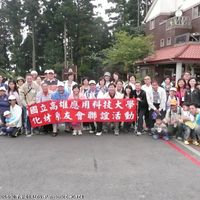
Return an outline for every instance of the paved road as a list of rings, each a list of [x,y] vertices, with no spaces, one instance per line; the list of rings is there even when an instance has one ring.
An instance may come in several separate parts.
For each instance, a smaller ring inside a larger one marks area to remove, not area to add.
[[[144,135],[140,137],[126,134],[116,136],[109,134],[98,137],[88,134],[75,137],[68,135],[61,135],[55,138],[48,136],[33,136],[32,138],[20,137],[15,139],[4,137],[0,137],[0,195],[12,193],[21,195],[28,194],[61,195],[73,194],[84,195],[84,199],[89,200],[138,200],[142,199],[153,200],[199,200],[200,196],[200,167],[192,163],[191,161],[162,141],[155,141],[148,136]]]

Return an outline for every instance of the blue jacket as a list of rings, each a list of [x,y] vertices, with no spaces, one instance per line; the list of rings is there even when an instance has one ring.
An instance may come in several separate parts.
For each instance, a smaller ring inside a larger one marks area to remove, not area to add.
[[[7,91],[8,88],[8,85],[4,83],[0,83],[0,87],[5,87]]]
[[[54,92],[51,97],[53,101],[54,100],[67,100],[69,96],[69,93],[65,90],[63,94],[61,94],[57,91]]]
[[[5,111],[10,110],[10,106],[8,100],[8,96],[6,95],[2,95],[4,96],[0,96],[0,115],[2,115]]]

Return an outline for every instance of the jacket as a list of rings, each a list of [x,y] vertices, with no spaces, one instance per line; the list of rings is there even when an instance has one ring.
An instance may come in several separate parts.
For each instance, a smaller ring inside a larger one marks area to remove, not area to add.
[[[56,91],[54,93],[53,92],[51,97],[52,99],[53,100],[67,100],[69,97],[69,92],[65,90],[63,94],[59,93],[60,92]]]
[[[14,127],[20,128],[22,125],[22,108],[18,105],[16,104],[14,107],[10,106],[11,117],[12,115],[14,118],[14,120],[10,123],[14,123]]]
[[[27,107],[29,105],[35,104],[36,102],[36,96],[37,94],[40,90],[40,86],[34,82],[33,81],[31,87],[29,87],[27,83],[24,83],[19,89],[19,93],[21,102],[23,106]]]
[[[148,108],[148,104],[146,96],[146,92],[143,90],[142,89],[139,95],[138,95],[135,89],[133,92],[133,97],[136,98],[140,98],[141,100],[142,101],[138,101],[139,108],[138,106],[139,110],[147,110]]]
[[[9,110],[9,106],[10,106],[8,101],[8,97],[6,94],[2,96],[0,96],[0,115],[1,115],[7,110]]]
[[[158,86],[158,91],[160,99],[160,104],[159,108],[160,112],[161,110],[165,111],[166,109],[166,103],[167,97],[166,92],[163,88],[159,87]],[[153,98],[153,88],[151,89],[146,93],[147,97],[147,101],[149,106],[149,110],[154,109],[152,110],[157,110],[155,106],[154,107]]]
[[[200,109],[200,90],[198,89],[194,89],[192,92],[191,89],[188,89],[185,94],[185,102],[190,103],[198,104],[197,105]]]

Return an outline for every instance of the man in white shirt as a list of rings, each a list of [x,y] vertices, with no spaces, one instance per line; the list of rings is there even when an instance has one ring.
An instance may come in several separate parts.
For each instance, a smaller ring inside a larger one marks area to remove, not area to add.
[[[146,93],[152,89],[151,80],[150,76],[145,76],[144,79],[144,83],[146,84],[142,85],[142,88],[140,88],[146,92]]]
[[[153,128],[155,121],[156,116],[160,115],[163,119],[165,115],[166,105],[166,98],[167,100],[166,91],[161,87],[159,87],[158,83],[156,80],[152,82],[152,89],[151,89],[146,93],[147,95],[147,100],[149,107],[149,124],[150,128]]]

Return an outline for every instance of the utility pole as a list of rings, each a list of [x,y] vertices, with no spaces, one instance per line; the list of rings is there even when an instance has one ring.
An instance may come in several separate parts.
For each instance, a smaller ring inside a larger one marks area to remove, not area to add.
[[[64,67],[66,70],[68,66],[67,65],[67,35],[66,31],[67,31],[66,25],[66,21],[64,21],[64,43],[63,41],[64,49]]]
[[[138,10],[137,15],[138,13],[137,20],[137,27],[141,26],[140,25],[140,0],[137,0]]]
[[[33,23],[32,32],[32,69],[35,70],[36,70],[36,57],[35,42],[35,23]]]

